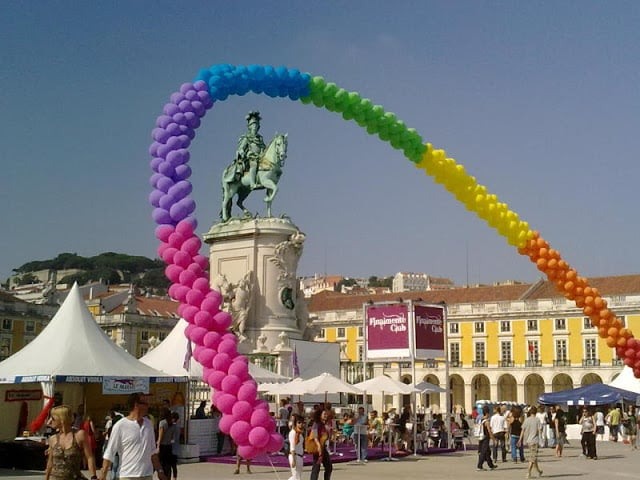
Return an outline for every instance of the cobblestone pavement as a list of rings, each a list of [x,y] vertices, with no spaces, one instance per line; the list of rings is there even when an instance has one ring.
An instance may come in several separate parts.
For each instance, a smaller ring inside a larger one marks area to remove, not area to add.
[[[424,457],[408,457],[395,462],[371,461],[366,464],[344,463],[334,465],[333,480],[347,479],[352,480],[426,479],[430,480],[453,479],[525,479],[527,463],[498,462],[498,468],[493,471],[476,472],[477,451],[471,451]],[[580,457],[581,450],[577,441],[573,441],[566,449],[562,458],[557,458],[553,449],[543,449],[540,453],[540,465],[543,470],[543,478],[587,480],[588,479],[609,480],[638,478],[640,474],[640,450],[633,450],[627,445],[604,442],[598,442],[598,460],[590,460]],[[179,480],[186,480],[264,480],[268,479],[287,480],[290,475],[289,471],[281,468],[275,470],[269,467],[252,467],[253,474],[248,475],[243,464],[240,475],[233,475],[234,466],[230,465],[207,463],[179,464]],[[0,479],[5,480],[34,480],[43,478],[43,472],[20,471],[0,469]],[[305,466],[302,480],[308,480],[311,466]]]

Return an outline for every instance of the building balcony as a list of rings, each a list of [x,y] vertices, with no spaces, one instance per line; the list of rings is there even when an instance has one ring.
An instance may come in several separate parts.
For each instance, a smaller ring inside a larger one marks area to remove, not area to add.
[[[554,360],[553,362],[553,366],[556,367],[569,367],[571,366],[571,362],[570,361],[565,359],[566,360]]]
[[[502,360],[498,362],[498,367],[505,368],[511,368],[515,367],[515,365],[513,361],[510,361]]]
[[[464,364],[460,361],[450,361],[449,364],[450,367],[453,368],[461,368],[463,365]]]
[[[473,367],[478,368],[484,368],[488,367],[488,362],[484,360],[477,360],[473,361]]]
[[[612,358],[612,366],[622,366],[624,365],[624,361],[622,359],[618,358],[614,358],[613,360]]]
[[[438,368],[438,361],[433,359],[428,359],[430,360],[426,360],[423,364],[423,368],[436,369]]]
[[[528,368],[535,367],[540,367],[542,366],[542,362],[539,360],[529,360],[525,361],[525,367],[530,367]]]
[[[600,366],[600,360],[598,359],[583,359],[582,361],[582,365],[583,367],[587,367]]]

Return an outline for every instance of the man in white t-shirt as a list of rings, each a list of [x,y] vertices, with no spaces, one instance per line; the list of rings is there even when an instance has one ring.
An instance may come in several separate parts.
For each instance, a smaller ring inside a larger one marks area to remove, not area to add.
[[[493,462],[497,464],[497,456],[498,448],[501,448],[502,461],[504,464],[507,460],[507,456],[505,439],[507,433],[506,410],[506,406],[495,406],[494,413],[490,420],[490,426],[494,436],[493,445]]]
[[[162,470],[156,449],[156,443],[152,422],[145,416],[148,412],[148,399],[141,393],[132,393],[128,399],[129,415],[121,419],[113,426],[109,440],[103,456],[103,465],[101,471],[101,477],[106,480],[106,476],[117,453],[120,459],[119,476],[120,480],[129,479],[152,480],[154,471],[157,472],[159,480],[168,480]]]

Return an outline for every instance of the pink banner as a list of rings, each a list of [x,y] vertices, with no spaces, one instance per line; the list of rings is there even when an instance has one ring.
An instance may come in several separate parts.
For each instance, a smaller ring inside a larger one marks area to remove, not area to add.
[[[436,305],[414,305],[415,352],[418,359],[431,359],[445,356],[444,319],[444,307]]]
[[[408,312],[408,306],[405,304],[395,304],[391,305],[370,305],[365,307],[365,324],[367,339],[366,345],[367,351],[367,358],[405,358],[410,356],[410,352]]]

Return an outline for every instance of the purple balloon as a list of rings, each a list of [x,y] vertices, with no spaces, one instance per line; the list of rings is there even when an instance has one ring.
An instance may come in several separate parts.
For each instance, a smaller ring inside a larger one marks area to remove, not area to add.
[[[160,173],[166,176],[167,177],[171,177],[175,174],[175,170],[173,166],[169,162],[165,161],[161,161],[163,162],[159,164],[158,169],[158,173]]]
[[[158,179],[156,186],[158,189],[166,193],[167,193],[170,188],[174,185],[174,181],[166,176],[162,176],[164,177]]]
[[[152,138],[156,141],[160,143],[166,143],[167,139],[169,138],[169,134],[168,131],[162,128],[154,128],[152,131]]]
[[[191,183],[187,181],[178,181],[171,187],[167,193],[173,196],[177,201],[182,199],[186,197],[191,193],[193,188]]]
[[[171,206],[169,212],[171,217],[174,222],[178,222],[182,220],[188,216],[190,212],[188,210],[187,205],[186,205],[180,201]]]
[[[202,80],[197,80],[193,85],[196,91],[197,90],[199,92],[208,92],[208,86],[206,82]]]
[[[154,141],[150,146],[148,150],[149,154],[153,157],[156,156],[158,149],[158,148],[160,145],[159,143]]]
[[[179,142],[178,145],[182,148],[186,149],[190,147],[191,140],[188,135],[184,134],[177,136]]]
[[[170,96],[170,100],[173,104],[178,105],[185,99],[184,94],[183,94],[180,92],[175,92]]]
[[[157,116],[156,123],[157,127],[164,128],[172,121],[172,117],[171,117],[167,115],[162,115],[158,117]]]
[[[192,106],[191,102],[185,99],[178,103],[178,106],[182,112],[192,112],[194,111],[194,107]]]
[[[173,222],[172,218],[168,211],[164,209],[160,208],[155,208],[152,213],[152,217],[156,224],[172,224]]]
[[[186,95],[189,92],[195,90],[194,85],[191,83],[183,83],[180,87],[179,92]]]
[[[180,139],[179,138],[175,136],[170,136],[172,137],[169,137],[166,143],[166,147],[170,149],[170,150],[174,150],[180,148],[182,148]],[[169,152],[168,150],[164,158],[166,158],[166,156]]]
[[[173,178],[178,181],[184,180],[189,179],[192,173],[191,167],[188,165],[180,165],[176,167],[175,168],[175,173]]]
[[[177,123],[173,122],[166,126],[166,132],[171,136],[175,136],[179,134],[180,132],[180,127]],[[166,143],[168,142],[163,142]]]
[[[163,111],[167,116],[172,116],[177,113],[181,111],[180,110],[176,104],[172,103],[168,103],[164,105]]]
[[[156,172],[158,171],[158,166],[164,161],[163,159],[158,157],[154,157],[150,162],[150,166],[153,171]]]
[[[178,113],[177,113],[172,117],[172,121],[179,125],[186,125],[187,121],[186,117],[185,117],[184,113],[180,112]]]
[[[195,114],[199,117],[203,117],[206,113],[206,109],[203,103],[197,100],[193,101],[192,102],[192,106]]]
[[[183,92],[185,93],[185,99],[192,101],[196,98],[198,98],[197,93],[195,90],[192,89],[187,92]]]
[[[170,209],[176,202],[175,198],[172,195],[168,193],[167,194],[163,194],[159,201],[159,207],[166,210],[170,210]]]
[[[160,199],[164,194],[162,191],[158,190],[153,190],[149,195],[149,201],[151,205],[155,207],[160,207],[159,203]]]

